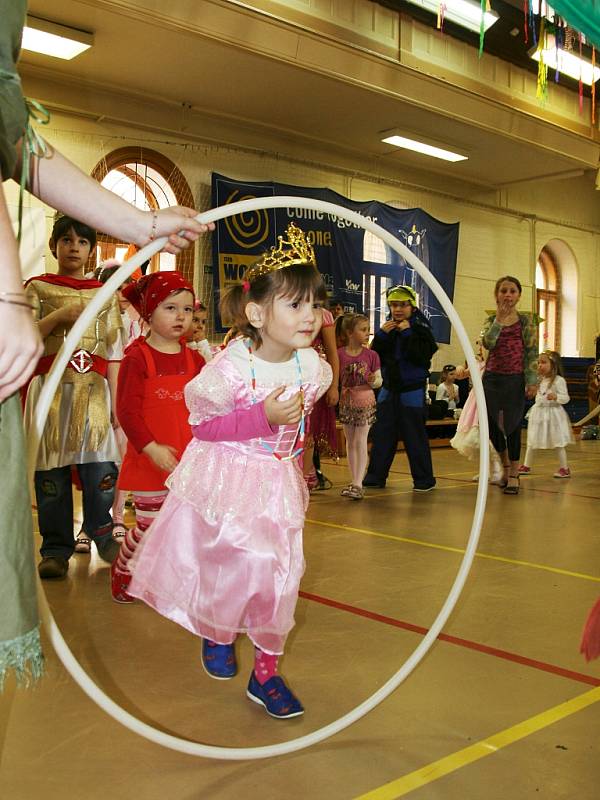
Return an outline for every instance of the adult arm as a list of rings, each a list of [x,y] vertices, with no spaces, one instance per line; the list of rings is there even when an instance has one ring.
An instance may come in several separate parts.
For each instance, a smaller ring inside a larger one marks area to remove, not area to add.
[[[60,208],[64,213],[82,221],[94,228],[110,234],[123,241],[130,241],[141,247],[149,243],[152,238],[167,236],[169,241],[164,250],[176,254],[186,247],[201,234],[214,229],[214,224],[202,225],[195,221],[196,211],[188,208],[175,207],[158,210],[155,224],[153,211],[142,211],[101,186],[97,181],[87,175],[46,142],[49,156],[40,158],[34,157],[32,161],[29,188],[34,195],[54,208]],[[19,156],[15,177],[20,174],[21,165]]]
[[[3,188],[0,182],[0,293],[0,340],[0,401],[6,399],[29,380],[43,351],[41,339],[29,308],[6,301],[27,302],[23,291],[21,273],[17,245],[8,212]]]

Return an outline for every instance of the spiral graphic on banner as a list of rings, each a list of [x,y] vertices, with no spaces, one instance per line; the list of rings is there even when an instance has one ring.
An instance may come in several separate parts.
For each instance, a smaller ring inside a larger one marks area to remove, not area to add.
[[[266,210],[262,209],[257,211],[242,213],[226,219],[224,223],[231,238],[241,247],[248,250],[256,248],[266,240],[269,235],[269,218]],[[254,195],[241,196],[240,190],[236,189],[227,198],[225,205],[240,201],[256,199]]]

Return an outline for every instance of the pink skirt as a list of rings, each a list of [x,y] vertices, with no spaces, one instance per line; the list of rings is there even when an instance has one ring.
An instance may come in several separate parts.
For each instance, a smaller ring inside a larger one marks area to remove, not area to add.
[[[256,646],[268,653],[282,654],[287,635],[293,626],[300,581],[304,571],[302,532],[307,494],[297,462],[281,462],[268,455],[245,454],[226,447],[194,440],[170,480],[170,492],[158,516],[139,545],[131,562],[133,575],[128,593],[141,599],[161,614],[195,634],[222,644],[232,643],[238,633],[246,633]]]
[[[357,427],[367,425],[372,425],[376,419],[376,405],[375,394],[369,386],[345,387],[341,394],[339,408],[339,419],[342,424]]]

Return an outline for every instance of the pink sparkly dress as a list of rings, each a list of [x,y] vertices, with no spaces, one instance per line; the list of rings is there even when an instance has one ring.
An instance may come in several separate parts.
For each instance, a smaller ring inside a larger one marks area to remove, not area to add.
[[[273,429],[269,425],[265,437],[234,441],[206,441],[193,438],[167,482],[170,492],[159,514],[136,551],[131,563],[133,576],[128,593],[143,600],[161,614],[198,635],[225,645],[232,642],[238,633],[246,632],[255,645],[267,653],[282,654],[286,637],[294,624],[294,613],[304,566],[302,536],[308,493],[297,459],[280,461],[264,445],[284,457],[297,449],[298,426],[283,426]],[[192,427],[205,423],[253,407],[249,353],[244,341],[238,338],[216,356],[184,389]],[[255,399],[259,402],[279,386],[288,386],[282,400],[298,392],[300,376],[307,415],[331,382],[331,368],[311,347],[298,351],[298,360],[274,364],[253,356],[256,379]]]

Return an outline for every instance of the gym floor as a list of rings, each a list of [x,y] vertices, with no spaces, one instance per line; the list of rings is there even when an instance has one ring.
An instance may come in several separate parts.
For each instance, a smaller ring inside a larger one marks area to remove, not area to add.
[[[129,732],[96,707],[70,678],[46,641],[47,676],[35,690],[17,689],[10,680],[0,698],[0,795],[11,800],[102,800],[129,796],[142,800],[233,800],[388,800],[408,796],[416,800],[522,800],[526,798],[596,800],[600,795],[600,661],[587,665],[578,651],[583,620],[600,593],[598,518],[600,510],[600,442],[584,441],[569,449],[572,480],[556,480],[553,455],[539,453],[531,475],[522,479],[519,497],[505,496],[491,485],[479,550],[462,596],[443,633],[414,673],[380,706],[346,730],[310,749],[269,760],[236,762],[199,759],[164,749]],[[366,699],[392,676],[421,640],[443,603],[456,574],[470,529],[476,494],[475,467],[449,448],[432,451],[438,487],[428,494],[413,494],[405,455],[398,453],[386,490],[369,490],[361,503],[338,496],[348,479],[345,461],[322,463],[335,488],[312,495],[305,531],[306,570],[296,620],[280,670],[307,708],[304,716],[288,721],[273,720],[244,694],[254,655],[247,639],[239,642],[240,675],[228,682],[211,681],[200,665],[198,639],[138,602],[125,607],[110,600],[108,567],[93,555],[74,555],[67,580],[43,584],[56,619],[79,662],[110,697],[145,722],[183,738],[226,747],[260,746],[299,737],[330,723]]]

